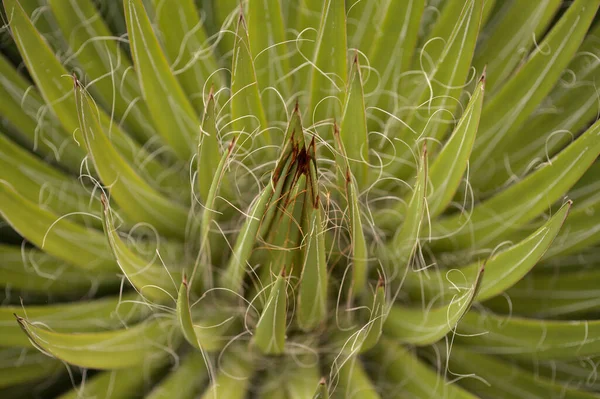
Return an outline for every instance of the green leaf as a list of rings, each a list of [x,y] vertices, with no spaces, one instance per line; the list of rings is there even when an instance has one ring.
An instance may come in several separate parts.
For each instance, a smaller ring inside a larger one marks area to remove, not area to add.
[[[399,344],[389,339],[382,339],[373,352],[369,357],[376,361],[380,367],[377,371],[383,378],[382,385],[389,387],[381,394],[386,398],[392,399],[413,398],[435,398],[458,399],[477,399],[472,394],[455,384],[448,383],[443,376],[423,363],[416,355]]]
[[[64,367],[62,363],[54,359],[50,358],[36,350],[23,349],[17,348],[5,348],[0,350],[0,389],[6,387],[24,383],[29,383],[36,380],[53,378],[51,376],[60,372]],[[13,317],[12,323],[16,324]]]
[[[290,78],[282,78],[290,72],[289,59],[289,47],[287,43],[281,4],[280,0],[249,0],[248,5],[248,28],[249,46],[252,52],[258,87],[262,90],[261,96],[263,105],[267,116],[267,120],[271,123],[285,117],[281,111],[283,105],[281,97],[288,99],[290,95]]]
[[[484,303],[485,306],[499,313],[506,313],[511,312],[516,315],[527,316],[538,318],[556,318],[566,316],[570,318],[580,318],[600,310],[600,271],[594,268],[575,271],[562,270],[558,272],[549,274],[529,274],[516,284],[505,292],[504,296],[495,298]]]
[[[409,262],[413,257],[417,249],[419,237],[424,219],[426,206],[428,170],[427,159],[427,148],[423,146],[420,165],[417,174],[416,181],[409,199],[406,203],[406,207],[403,213],[405,218],[401,226],[396,232],[391,242],[389,251],[391,259],[384,259],[388,279],[392,280],[400,277],[402,272],[404,272]]]
[[[177,236],[183,238],[187,221],[187,209],[182,205],[174,202],[158,192],[145,181],[117,151],[103,131],[98,121],[97,107],[90,96],[80,84],[75,79],[75,94],[80,128],[83,135],[88,152],[104,184],[109,186],[110,197],[114,197],[122,210],[131,221],[149,223],[161,233]]]
[[[208,204],[208,199],[216,177],[218,177],[216,189],[220,186],[223,175],[223,163],[219,146],[217,122],[217,114],[215,108],[215,99],[211,91],[209,95],[201,126],[199,143],[197,153],[197,172],[198,186],[200,197],[206,201],[205,207],[210,208],[212,204]],[[231,145],[227,154],[231,154]]]
[[[368,251],[363,229],[363,223],[361,219],[360,206],[358,194],[357,184],[351,171],[349,159],[346,152],[346,144],[341,140],[339,132],[334,124],[334,136],[338,149],[338,154],[336,154],[336,161],[338,169],[338,179],[340,185],[345,185],[347,202],[349,210],[349,218],[351,246],[352,266],[352,282],[350,296],[353,297],[362,293],[366,285],[366,281],[368,272]]]
[[[99,227],[99,213],[95,211],[94,207],[99,205],[98,198],[91,193],[80,183],[60,170],[49,165],[34,155],[11,141],[0,132],[0,168],[3,172],[2,179],[14,188],[29,201],[37,203],[43,208],[60,215],[73,214],[73,219],[94,227]]]
[[[202,385],[207,380],[208,372],[206,365],[206,360],[202,354],[198,352],[191,352],[182,360],[177,369],[172,372],[155,387],[152,390],[146,397],[148,399],[191,399],[197,396],[200,391]]]
[[[218,34],[218,49],[222,59],[219,58],[220,66],[224,67],[223,61],[230,55],[234,47],[235,36],[233,27],[240,10],[240,2],[237,0],[221,0],[217,1],[212,1],[212,6],[214,9],[214,19],[215,29]]]
[[[522,241],[517,244],[487,260],[485,267],[485,277],[481,283],[481,287],[475,300],[482,301],[500,295],[524,277],[532,269],[554,241],[564,223],[572,203],[568,201],[542,226]],[[422,277],[421,273],[409,273],[404,281],[406,290],[416,296],[424,295],[429,298],[443,298],[449,301],[455,295],[460,294],[461,287],[464,283],[469,284],[476,279],[481,266],[479,262],[466,266],[449,270],[435,270],[426,272],[426,276]]]
[[[243,279],[247,269],[247,264],[251,254],[262,219],[265,214],[267,207],[273,193],[273,188],[269,183],[257,199],[255,203],[251,208],[238,236],[228,264],[222,276],[221,285],[237,292],[242,290]]]
[[[287,284],[284,274],[280,274],[276,279],[270,291],[270,295],[263,309],[254,332],[253,338],[253,342],[259,350],[265,354],[277,355],[283,353],[285,344],[287,319],[287,299],[286,288]]]
[[[88,380],[86,380],[79,386],[58,397],[58,399],[90,399],[95,398],[128,399],[137,396],[139,393],[144,391],[149,382],[158,378],[161,372],[165,371],[166,360],[169,359],[166,353],[158,357],[149,358],[143,363],[130,368],[105,371],[96,374]]]
[[[313,125],[327,119],[339,119],[342,107],[343,95],[348,79],[347,65],[346,20],[345,2],[341,0],[326,0],[323,4],[323,10],[315,46],[314,61],[310,83],[310,97],[309,114],[305,116],[305,120],[309,121],[308,125]]]
[[[433,227],[429,236],[435,240],[442,239],[431,244],[437,250],[448,247],[461,248],[471,247],[476,248],[493,245],[518,230],[521,226],[540,214],[567,192],[587,170],[600,153],[600,122],[596,122],[580,137],[545,165],[522,180],[493,197],[476,205],[467,215],[459,214],[440,219]]]
[[[102,272],[115,271],[117,266],[114,260],[108,251],[106,240],[100,232],[91,228],[87,228],[40,208],[38,204],[27,200],[7,184],[0,182],[0,215],[23,237],[44,251],[79,268]]]
[[[389,313],[384,326],[384,332],[389,336],[399,339],[401,342],[416,345],[429,345],[441,339],[450,332],[454,330],[463,317],[468,314],[472,304],[481,288],[484,274],[484,267],[482,266],[471,289],[460,296],[454,298],[449,304],[438,307],[429,307],[426,309],[406,306],[398,304],[393,305]]]
[[[242,348],[234,346],[228,348],[228,352],[222,354],[219,363],[219,370],[215,378],[211,383],[207,390],[201,395],[199,399],[212,399],[217,398],[238,399],[242,399],[246,397],[250,384],[250,379],[254,372],[254,367],[247,353],[245,348]]]
[[[354,356],[352,359],[346,362],[339,371],[339,378],[330,398],[334,399],[355,398],[359,397],[362,399],[380,399],[381,397],[369,376],[368,376],[360,359]]]
[[[247,27],[243,14],[240,13],[237,25],[236,36],[232,61],[230,111],[231,109],[231,126],[242,148],[249,149],[256,136],[261,146],[268,145],[271,141],[268,131],[264,131],[268,126],[260,95],[261,88],[258,83],[251,51]]]
[[[54,331],[65,332],[98,331],[104,329],[122,326],[126,323],[139,320],[145,313],[136,302],[137,295],[128,294],[123,296],[109,297],[91,301],[51,305],[27,306],[0,306],[0,339],[4,347],[29,347],[31,343],[15,321],[15,314],[24,315],[29,322],[43,325]]]
[[[80,298],[91,292],[118,288],[121,280],[114,272],[105,272],[95,271],[92,276],[84,271],[35,248],[23,248],[19,246],[0,245],[0,274],[2,278],[0,285],[22,296],[27,293],[41,294],[45,296],[69,297]]]
[[[16,0],[5,0],[4,5],[5,9],[11,17],[11,22],[10,26],[28,71],[46,103],[62,124],[65,135],[57,145],[62,145],[67,140],[75,140],[80,143],[83,141],[79,131],[79,119],[74,97],[69,93],[72,93],[72,83],[67,71],[56,57],[41,35],[37,31],[19,4]],[[158,181],[161,174],[165,177],[165,169],[134,141],[102,110],[98,110],[98,118],[100,125],[109,136],[116,150],[131,164],[146,172],[154,180]],[[168,174],[173,179],[178,179],[176,174]],[[45,79],[48,75],[51,79]]]
[[[542,36],[561,5],[561,0],[544,0],[532,2],[507,1],[500,4],[488,23],[483,29],[478,41],[473,61],[473,65],[477,71],[482,71],[486,66],[488,74],[487,88],[491,99],[496,89],[501,88],[502,84],[510,77],[516,67],[523,62],[531,48],[536,45],[536,40]]]
[[[600,340],[596,337],[600,336],[600,321],[594,320],[571,320],[567,321],[530,319],[492,314],[488,312],[482,313],[471,312],[464,317],[459,325],[455,339],[457,343],[464,345],[474,353],[508,355],[514,358],[530,359],[533,354],[536,360],[559,359],[573,359],[596,355],[600,355]]]
[[[475,378],[464,377],[458,381],[459,385],[481,397],[503,399],[547,398],[556,397],[567,399],[591,399],[599,397],[595,394],[574,389],[567,384],[563,384],[540,376],[495,357],[474,353],[462,346],[452,345],[449,356],[445,356],[446,348],[439,348],[442,355],[442,362],[448,360],[448,370],[453,374],[477,377]]]
[[[84,156],[84,152],[74,141],[67,138],[68,135],[53,115],[45,106],[44,101],[35,87],[20,74],[16,70],[4,55],[0,55],[0,103],[0,114],[8,125],[6,132],[23,146],[38,153],[50,162],[58,163],[71,173],[79,173],[81,161]]]
[[[345,104],[342,113],[342,117],[340,129],[340,136],[346,150],[347,161],[349,161],[352,174],[356,179],[356,183],[359,190],[366,188],[367,184],[368,170],[368,136],[365,105],[361,72],[357,54],[354,58],[351,69],[348,85],[346,91],[346,95]]]
[[[195,111],[187,99],[183,90],[172,73],[166,58],[152,29],[151,23],[141,0],[124,0],[125,14],[134,65],[142,91],[143,97],[148,107],[150,114],[158,133],[181,160],[187,161],[192,156],[193,144],[197,135],[199,123]]]
[[[68,39],[68,44],[78,62],[83,68],[88,81],[94,81],[91,89],[97,95],[97,99],[106,109],[110,109],[116,119],[124,121],[134,135],[140,142],[144,142],[152,137],[153,130],[149,121],[151,116],[144,102],[139,102],[141,94],[139,86],[134,74],[128,74],[127,70],[131,68],[131,64],[128,54],[120,47],[102,18],[97,17],[98,11],[91,0],[50,0],[48,3],[64,37]],[[83,27],[81,21],[86,21]]]
[[[115,226],[112,213],[106,197],[102,196],[102,202],[104,207],[103,216],[104,231],[112,253],[122,272],[130,283],[143,296],[151,300],[158,302],[174,302],[177,295],[177,286],[175,282],[181,279],[180,271],[169,270],[167,265],[163,263],[157,249],[157,255],[154,259],[150,260],[143,259],[133,251],[121,240]]]
[[[370,64],[373,69],[365,83],[365,92],[374,97],[371,103],[385,110],[393,106],[394,99],[383,96],[384,90],[388,90],[392,93],[397,93],[397,85],[400,74],[409,71],[417,42],[421,19],[425,5],[425,0],[406,0],[404,1],[390,1],[387,6],[381,26],[374,30],[374,35],[372,43],[368,43],[369,48],[367,52]],[[380,75],[376,76],[374,71],[378,71]]]
[[[479,123],[482,107],[486,82],[486,75],[484,72],[463,114],[457,124],[452,134],[432,164],[429,174],[429,183],[432,188],[427,198],[428,212],[429,217],[433,219],[443,212],[451,202],[460,184],[462,178],[466,170]]]
[[[216,237],[211,235],[211,228],[219,212],[217,208],[219,196],[230,197],[231,195],[228,184],[222,184],[230,182],[228,177],[227,170],[230,164],[235,143],[235,137],[231,142],[226,152],[223,153],[214,174],[210,177],[201,166],[201,158],[206,150],[201,148],[198,158],[199,162],[198,169],[198,179],[211,179],[210,187],[206,197],[203,207],[200,231],[200,242],[201,246],[190,278],[192,283],[201,283],[204,289],[209,289],[213,287],[213,276],[211,262],[214,257],[219,255],[220,248]],[[203,191],[205,185],[201,182],[199,182]],[[209,101],[208,112],[210,112],[211,106]],[[199,275],[198,268],[201,268]],[[225,193],[221,193],[222,188]]]
[[[534,161],[541,162],[554,155],[571,142],[574,136],[580,134],[593,121],[597,118],[597,94],[595,84],[600,78],[600,47],[597,42],[600,37],[600,25],[596,25],[592,29],[568,66],[563,73],[566,77],[559,80],[547,97],[515,134],[515,140],[520,144],[511,147],[507,154],[506,161],[510,167],[497,168],[490,180],[500,182],[512,181],[515,175],[519,177],[524,175],[536,165]]]
[[[229,313],[224,309],[233,310],[229,308],[226,308],[224,303],[211,303],[205,308],[202,303],[197,308],[201,309],[197,312],[192,312],[189,300],[189,288],[187,280],[184,278],[178,293],[176,313],[179,326],[185,339],[195,348],[203,352],[211,352],[220,350],[228,343],[230,338],[228,334],[229,330],[235,330],[235,327],[239,327],[232,312]]]
[[[167,0],[152,0],[155,16],[154,20],[161,35],[164,51],[169,61],[170,67],[197,114],[204,108],[205,93],[212,88],[216,91],[220,90],[224,83],[222,72],[218,70],[217,61],[212,51],[214,46],[207,36],[203,22],[200,17],[193,0],[184,0],[173,3]]]
[[[309,355],[300,355],[295,362],[292,357],[285,360],[283,372],[279,373],[281,377],[284,389],[281,389],[281,385],[277,386],[278,390],[285,392],[287,399],[307,399],[312,398],[316,386],[320,385],[319,378],[320,374],[319,364],[313,356]]]
[[[119,369],[131,367],[142,364],[165,350],[164,346],[178,337],[173,334],[173,324],[171,320],[155,319],[121,330],[102,332],[74,333],[62,333],[54,332],[29,322],[23,318],[17,316],[17,320],[34,345],[44,352],[63,361],[80,367],[100,369]]]
[[[201,345],[195,333],[190,308],[188,283],[184,274],[178,293],[176,309],[176,313],[178,322],[183,335],[187,342],[197,349],[201,349]]]
[[[385,292],[383,284],[383,280],[380,280],[373,295],[373,302],[371,307],[366,309],[370,311],[368,322],[363,326],[358,329],[354,328],[343,331],[336,331],[333,335],[331,341],[341,348],[340,352],[345,356],[339,355],[335,363],[349,361],[357,354],[363,353],[369,350],[375,346],[381,336],[383,328],[387,315],[387,307],[385,299]]]
[[[471,62],[480,25],[483,6],[483,0],[471,0],[467,2],[461,1],[451,2],[442,10],[442,14],[421,51],[419,62],[420,76],[414,78],[403,91],[407,92],[408,103],[405,105],[414,111],[407,115],[403,124],[399,126],[395,118],[390,118],[385,130],[386,135],[399,141],[396,156],[398,160],[413,162],[412,150],[421,142],[428,139],[434,141],[442,139],[456,119],[457,101],[470,70]],[[404,162],[396,162],[390,172],[400,178],[409,176],[413,169]],[[460,4],[461,12],[454,6]]]
[[[321,379],[317,387],[315,394],[313,395],[313,399],[329,399],[329,392],[325,379],[323,379],[325,378]]]
[[[587,31],[600,4],[600,0],[576,0],[567,10],[524,64],[501,89],[496,96],[484,106],[478,135],[471,158],[471,168],[474,172],[471,176],[471,183],[476,187],[489,187],[489,183],[501,184],[499,181],[492,181],[488,178],[491,169],[498,166],[503,167],[502,159],[505,153],[520,148],[521,142],[515,134],[519,132],[519,128],[550,91],[577,50]]]
[[[318,188],[316,166],[314,162],[308,164],[309,173],[307,177],[308,189],[302,223],[304,235],[302,250],[304,254],[298,299],[297,316],[298,325],[304,330],[310,330],[315,328],[324,321],[327,316],[328,267],[326,258],[324,228],[322,221],[322,212]],[[313,140],[310,157],[314,159],[315,153]]]

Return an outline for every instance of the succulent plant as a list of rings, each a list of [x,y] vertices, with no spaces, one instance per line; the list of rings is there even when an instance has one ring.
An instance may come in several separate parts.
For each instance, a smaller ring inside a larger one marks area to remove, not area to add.
[[[0,252],[0,398],[330,398],[600,398],[597,369],[600,359],[600,162],[599,98],[596,86],[600,77],[600,23],[595,22],[600,0],[323,0],[219,0],[194,2],[190,0],[3,0],[0,84],[0,214],[2,222]]]

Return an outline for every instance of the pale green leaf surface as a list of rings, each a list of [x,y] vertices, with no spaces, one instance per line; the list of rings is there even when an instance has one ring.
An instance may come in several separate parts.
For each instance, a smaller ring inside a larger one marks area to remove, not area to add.
[[[166,350],[162,346],[167,344],[173,339],[177,340],[177,334],[173,335],[173,323],[169,320],[154,319],[125,329],[105,332],[71,333],[63,333],[53,332],[45,328],[31,323],[22,318],[18,318],[18,321],[35,346],[54,357],[71,364],[86,368],[107,369],[121,369],[139,365],[155,357]]]
[[[487,260],[485,266],[485,275],[478,294],[475,300],[482,301],[500,295],[516,283],[532,269],[551,245],[561,229],[571,206],[571,202],[568,202],[542,226],[522,241],[503,251]],[[415,295],[423,294],[426,298],[444,298],[449,300],[461,290],[465,283],[469,285],[477,278],[481,264],[477,262],[466,266],[448,270],[441,269],[419,273],[409,273],[405,281],[407,291]]]
[[[465,375],[472,375],[478,378],[467,377],[460,380],[459,385],[480,396],[488,398],[505,399],[552,398],[575,399],[588,399],[599,398],[596,394],[574,389],[570,387],[531,373],[510,363],[491,356],[479,354],[471,352],[465,347],[454,345],[451,349],[448,366],[450,372]],[[440,346],[440,351],[443,355],[446,349]]]
[[[160,232],[181,237],[185,234],[185,228],[187,221],[187,208],[166,197],[148,184],[117,151],[99,124],[97,107],[90,96],[79,83],[75,80],[75,95],[80,128],[89,154],[104,184],[109,186],[110,197],[114,197],[123,213],[133,222],[149,222]]]
[[[193,143],[198,135],[199,121],[183,90],[173,75],[166,58],[152,29],[150,21],[141,0],[124,0],[125,13],[134,64],[144,99],[158,132],[170,147],[182,160],[187,161],[192,154]]]
[[[399,342],[416,345],[428,345],[436,342],[455,329],[460,320],[467,315],[484,279],[484,270],[482,266],[472,288],[461,295],[457,295],[446,305],[435,307],[428,304],[426,309],[419,307],[396,304],[392,306],[384,324],[384,333],[401,341]]]
[[[126,323],[132,322],[142,317],[145,312],[135,302],[137,295],[128,294],[122,296],[110,297],[84,302],[50,305],[24,306],[0,306],[0,341],[4,347],[30,347],[29,341],[15,320],[15,314],[26,318],[28,322],[35,323],[59,332],[99,331],[122,326]]]
[[[478,248],[495,243],[514,232],[522,225],[539,215],[568,191],[587,170],[600,153],[600,122],[597,122],[575,141],[546,164],[522,180],[493,197],[477,205],[466,214],[459,214],[444,218],[434,225],[429,236],[435,239],[442,238],[442,240],[431,243],[434,248],[452,247],[461,248],[471,247]]]
[[[112,253],[123,274],[131,284],[141,295],[151,300],[159,302],[174,302],[177,295],[177,286],[175,282],[181,279],[181,272],[177,270],[169,270],[168,265],[164,264],[159,255],[159,248],[155,257],[151,260],[143,259],[127,246],[120,237],[115,226],[112,212],[105,197],[102,197],[103,205],[103,219],[104,231]]]
[[[473,185],[479,185],[488,178],[489,169],[501,164],[501,156],[515,139],[519,128],[550,91],[577,50],[587,31],[600,4],[600,0],[576,0],[570,7],[529,57],[525,64],[506,82],[496,96],[484,106],[479,132],[474,146],[471,160],[473,173],[471,177]]]
[[[600,320],[542,320],[496,315],[488,312],[484,313],[471,312],[465,315],[458,327],[456,341],[475,353],[504,355],[516,358],[529,359],[534,355],[536,360],[558,359],[572,359],[600,354]]]
[[[41,209],[37,204],[27,200],[8,185],[0,182],[0,214],[20,235],[46,252],[77,267],[88,270],[101,271],[112,271],[116,270],[117,265],[108,251],[108,247],[105,239],[100,231],[84,227],[65,218],[60,219],[60,217],[46,210]]]
[[[432,398],[459,399],[477,399],[474,395],[455,384],[448,384],[444,377],[439,374],[421,361],[415,354],[392,340],[386,338],[381,340],[370,357],[378,362],[378,370],[383,376],[382,384],[388,386],[384,394],[386,398],[393,399]],[[398,389],[399,385],[403,388]]]

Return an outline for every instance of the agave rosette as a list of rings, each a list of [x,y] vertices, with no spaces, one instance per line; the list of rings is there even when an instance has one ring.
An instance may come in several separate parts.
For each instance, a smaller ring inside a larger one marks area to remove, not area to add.
[[[0,250],[0,366],[0,397],[119,398],[521,398],[593,398],[600,389],[595,377],[600,351],[598,244],[600,240],[600,128],[596,82],[600,77],[600,24],[595,22],[600,0],[496,1],[492,0],[244,1],[182,1],[3,0],[4,22],[0,76],[0,213],[3,223]]]

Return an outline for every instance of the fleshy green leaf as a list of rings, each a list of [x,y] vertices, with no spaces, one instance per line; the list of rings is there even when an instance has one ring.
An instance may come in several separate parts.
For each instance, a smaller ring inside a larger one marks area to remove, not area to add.
[[[59,25],[62,34],[68,39],[68,43],[78,62],[84,69],[87,78],[95,83],[91,88],[97,96],[97,100],[113,112],[116,119],[124,121],[138,140],[144,142],[152,137],[153,129],[149,122],[150,116],[145,103],[141,99],[140,88],[134,74],[125,73],[132,66],[127,54],[119,45],[102,18],[96,17],[98,11],[91,0],[50,0],[48,3]],[[80,21],[85,21],[84,27]]]
[[[501,2],[488,24],[481,32],[473,61],[473,65],[477,71],[482,71],[486,66],[489,76],[487,87],[491,98],[495,89],[503,84],[510,77],[512,72],[527,55],[529,50],[536,45],[536,40],[542,35],[561,4],[561,0],[543,0],[532,2]]]
[[[506,291],[504,296],[495,298],[485,302],[485,306],[495,311],[539,318],[568,316],[572,318],[597,312],[600,308],[600,271],[595,267],[588,270],[582,270],[569,272],[565,270],[558,273],[542,274],[530,274]]]
[[[0,339],[4,347],[26,347],[30,346],[29,340],[19,327],[19,324],[15,322],[15,314],[25,316],[29,322],[42,325],[55,331],[64,332],[98,331],[104,329],[119,327],[140,318],[145,313],[136,303],[137,295],[130,295],[111,297],[85,302],[50,305],[28,306],[0,306]]]
[[[192,352],[183,359],[177,368],[172,372],[145,397],[148,399],[191,399],[199,393],[201,385],[205,383],[208,376],[208,372],[205,365],[206,360],[200,352]]]
[[[248,389],[250,385],[250,379],[254,371],[253,365],[245,349],[237,347],[230,347],[227,352],[220,357],[219,366],[219,371],[209,387],[200,397],[200,399],[229,398],[227,399],[242,399],[246,397]],[[233,352],[235,350],[240,352]]]
[[[2,278],[0,283],[3,287],[23,296],[23,293],[30,293],[61,297],[71,297],[80,298],[86,295],[97,291],[102,292],[108,289],[116,289],[119,285],[120,279],[115,273],[98,271],[91,275],[84,271],[35,248],[23,248],[19,246],[0,245],[0,274]]]
[[[221,280],[222,285],[238,292],[242,290],[243,279],[247,269],[247,263],[250,257],[262,219],[265,214],[269,200],[270,200],[273,192],[272,186],[270,184],[265,187],[253,206],[252,206],[236,240],[236,242],[228,263]]]
[[[425,0],[407,0],[403,1],[389,1],[385,12],[385,16],[379,29],[375,29],[373,42],[369,44],[369,59],[371,67],[375,70],[369,73],[369,78],[365,83],[365,92],[373,96],[373,104],[386,110],[393,104],[395,99],[386,97],[384,90],[389,90],[391,94],[396,92],[400,74],[409,70],[413,57],[418,38],[419,26],[425,5]],[[376,76],[375,71],[380,73]]]
[[[388,387],[384,393],[384,398],[399,399],[410,397],[419,398],[473,399],[477,398],[472,394],[455,384],[449,384],[442,376],[422,362],[416,355],[392,340],[384,339],[378,344],[375,351],[370,357],[377,361],[380,366],[379,373],[383,375],[384,379],[381,384]]]
[[[142,323],[126,329],[104,332],[74,333],[63,333],[53,332],[45,328],[34,324],[18,316],[17,320],[34,345],[44,352],[68,363],[82,367],[100,369],[120,369],[140,365],[166,350],[162,347],[178,336],[173,335],[173,323],[169,320],[156,319]]]
[[[346,150],[346,154],[353,175],[356,179],[356,183],[359,189],[365,188],[367,182],[368,164],[368,143],[366,114],[361,73],[357,54],[352,64],[348,86],[346,90],[346,94],[345,105],[343,109],[340,130],[340,136]]]
[[[520,141],[515,134],[531,113],[550,91],[577,50],[587,31],[600,4],[600,0],[576,0],[567,10],[524,64],[503,86],[496,96],[484,106],[479,131],[471,156],[472,183],[477,187],[489,187],[489,183],[503,183],[489,180],[489,171],[495,167],[503,167],[502,159],[503,153],[520,148]]]
[[[405,218],[401,226],[396,232],[392,240],[391,245],[389,250],[391,259],[386,259],[385,267],[388,274],[388,279],[392,280],[400,277],[405,270],[417,249],[418,241],[425,215],[426,209],[427,186],[428,170],[427,150],[424,145],[416,181],[409,199],[406,203],[405,213],[404,211]]]
[[[206,207],[211,209],[211,204],[207,203],[215,177],[219,177],[218,183],[220,186],[223,176],[223,166],[219,161],[221,152],[219,146],[217,122],[217,114],[215,108],[215,99],[211,91],[209,95],[200,130],[200,137],[197,154],[197,171],[198,187],[201,198],[206,201]],[[228,153],[232,152],[230,147]]]
[[[387,335],[398,339],[402,342],[417,345],[426,345],[434,343],[442,338],[451,331],[453,331],[459,322],[469,311],[471,306],[477,295],[482,283],[485,268],[481,267],[478,275],[471,289],[459,297],[455,297],[449,304],[438,307],[428,307],[427,309],[412,307],[396,304],[392,306],[389,313],[384,326],[384,331]]]
[[[50,358],[36,350],[23,349],[17,348],[5,348],[0,351],[0,389],[17,384],[26,383],[45,378],[51,378],[51,376],[58,373],[64,367],[62,363],[54,359]],[[14,316],[12,321],[15,325]]]
[[[545,252],[549,248],[561,229],[571,206],[570,200],[542,226],[521,242],[487,260],[485,268],[485,277],[481,283],[481,287],[475,300],[482,301],[501,294],[516,283],[532,269]],[[462,284],[474,281],[479,273],[480,263],[476,262],[467,266],[453,269],[455,273],[449,270],[440,270],[428,271],[425,277],[416,273],[409,273],[405,281],[406,290],[416,295],[424,295],[429,298],[444,298],[450,300],[454,295],[459,294]]]
[[[540,214],[561,197],[571,188],[590,166],[600,153],[600,122],[597,122],[574,142],[552,159],[549,163],[495,196],[475,206],[467,215],[459,214],[442,219],[433,226],[430,236],[434,239],[444,238],[440,241],[431,243],[435,249],[451,246],[458,248],[474,247],[478,248],[495,243],[515,232],[522,225]]]
[[[88,270],[101,271],[115,271],[117,266],[114,260],[107,250],[107,245],[102,233],[94,229],[84,227],[40,208],[37,204],[27,200],[7,184],[0,182],[0,214],[20,235],[46,252],[77,267]]]
[[[184,237],[187,220],[187,211],[185,207],[167,198],[152,187],[137,173],[117,151],[100,126],[97,115],[97,108],[93,100],[81,85],[75,79],[75,94],[80,127],[89,154],[104,184],[109,186],[110,197],[114,197],[122,210],[132,221],[150,223],[160,232],[180,237]]]
[[[72,173],[79,173],[81,160],[84,156],[84,150],[78,147],[75,141],[70,139],[52,113],[45,109],[45,103],[39,93],[10,63],[4,56],[0,55],[0,103],[0,114],[5,122],[10,126],[6,131],[11,137],[27,148],[35,151],[48,160],[59,164]],[[9,128],[14,127],[14,132]]]
[[[310,99],[309,114],[304,117],[312,125],[326,119],[339,118],[341,114],[343,95],[348,79],[347,63],[346,22],[346,14],[344,0],[324,0],[323,9],[317,40],[315,45],[314,62],[310,84]]]
[[[168,357],[165,353],[160,356],[150,358],[142,364],[129,368],[106,371],[101,372],[97,374],[77,387],[58,397],[58,399],[80,399],[97,398],[128,399],[135,396],[144,391],[146,385],[151,378],[158,378],[159,373],[166,370],[165,364]]]
[[[233,55],[233,62],[231,76],[231,97],[230,101],[231,119],[231,126],[241,146],[246,149],[250,148],[255,137],[261,145],[269,144],[271,140],[268,131],[261,131],[267,128],[266,115],[261,101],[260,92],[263,88],[259,87],[253,62],[246,22],[242,13],[240,13],[237,25],[235,45]]]
[[[474,353],[462,346],[454,345],[451,349],[448,358],[448,369],[452,374],[456,373],[467,377],[459,380],[459,385],[480,396],[488,398],[505,399],[543,398],[560,397],[566,399],[588,399],[599,398],[596,394],[578,390],[534,374],[505,361],[490,356]],[[440,348],[445,361],[445,348]]]
[[[429,179],[432,189],[427,197],[428,213],[429,217],[434,218],[443,212],[451,201],[459,186],[462,178],[466,170],[479,123],[483,101],[486,77],[484,72],[472,96],[466,109],[458,122],[452,134],[432,164],[429,174]]]
[[[308,167],[309,171],[308,182],[308,190],[304,213],[305,217],[302,221],[305,236],[304,241],[305,245],[302,250],[304,254],[298,299],[297,320],[300,327],[304,330],[309,330],[318,326],[327,316],[328,271],[325,250],[325,240],[321,214],[322,210],[318,191],[316,167],[311,161]],[[312,154],[314,154],[314,147],[312,147]]]
[[[161,34],[164,52],[169,61],[170,67],[197,114],[204,108],[205,93],[212,88],[217,92],[223,84],[223,75],[218,69],[217,61],[212,51],[214,45],[205,32],[205,27],[199,15],[193,0],[180,0],[176,4],[166,0],[152,0],[156,25]]]
[[[484,354],[496,354],[520,358],[527,358],[533,354],[537,360],[556,359],[572,359],[600,354],[600,320],[571,320],[567,321],[530,319],[483,313],[471,312],[464,316],[458,328],[458,333],[455,338],[456,342],[466,346],[471,351]]]
[[[253,338],[253,343],[258,347],[260,351],[266,354],[282,354],[285,346],[287,305],[286,282],[284,275],[279,275],[276,279],[271,289],[269,297],[263,309],[255,330]]]
[[[248,4],[248,29],[249,45],[252,53],[258,87],[262,91],[261,96],[262,102],[269,122],[280,120],[282,116],[280,110],[283,104],[280,95],[285,99],[289,98],[290,85],[289,79],[280,79],[290,72],[289,60],[289,48],[286,39],[285,30],[280,0],[250,0]]]
[[[162,260],[157,252],[157,259],[147,260],[142,258],[130,249],[126,245],[119,236],[115,226],[113,216],[106,197],[102,196],[102,202],[104,207],[103,216],[104,231],[112,253],[122,272],[130,283],[132,284],[141,295],[151,300],[159,302],[167,302],[174,301],[177,296],[177,286],[175,282],[181,279],[180,271],[170,271],[167,264],[161,264]]]
[[[183,90],[173,75],[166,58],[152,29],[151,23],[141,0],[123,0],[132,56],[143,96],[157,131],[168,145],[181,159],[186,161],[191,157],[194,139],[197,135],[199,123],[194,110],[187,99]]]
[[[381,397],[377,391],[372,381],[367,374],[359,358],[354,357],[343,365],[339,371],[339,379],[331,396],[332,399],[354,398],[369,399],[380,399]]]
[[[423,47],[419,61],[420,76],[412,80],[405,89],[408,93],[408,106],[415,110],[405,117],[405,123],[400,125],[392,117],[386,129],[386,135],[395,139],[400,140],[396,150],[398,159],[413,162],[411,151],[423,140],[441,140],[458,117],[454,115],[458,106],[457,100],[468,75],[480,25],[484,0],[450,1],[442,11],[440,18]],[[395,176],[404,177],[409,176],[413,169],[405,163],[400,162],[393,165],[392,172]],[[462,11],[457,10],[457,3]]]

